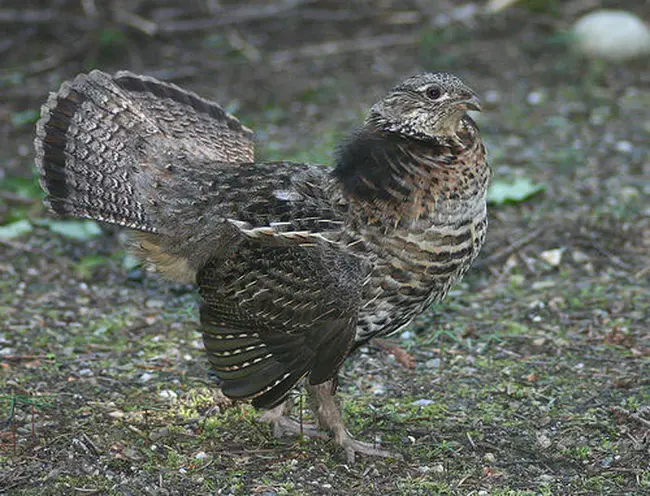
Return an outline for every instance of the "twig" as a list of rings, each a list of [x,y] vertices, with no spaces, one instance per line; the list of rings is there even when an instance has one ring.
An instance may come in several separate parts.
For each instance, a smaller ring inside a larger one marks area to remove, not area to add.
[[[279,3],[274,3],[264,6],[255,5],[242,7],[225,12],[218,16],[205,19],[198,19],[171,21],[163,22],[158,25],[159,33],[164,34],[172,34],[184,32],[209,30],[220,26],[236,24],[278,16],[299,6],[315,2],[317,0],[289,0]]]
[[[639,415],[623,408],[614,406],[610,410],[616,415],[628,418],[636,421],[649,428],[650,428],[650,420],[644,419]]]
[[[601,254],[610,260],[611,263],[616,266],[625,270],[630,270],[634,268],[626,263],[621,260],[621,259],[610,252],[599,242],[591,236],[587,236],[586,238],[593,248]]]
[[[0,357],[2,360],[11,361],[34,360],[46,360],[50,361],[55,360],[46,356],[40,355],[2,355]]]
[[[95,23],[91,19],[75,16],[66,15],[55,9],[46,9],[42,10],[32,9],[0,9],[0,24],[27,24],[31,25],[36,24],[50,24],[54,23],[63,24],[71,24],[78,28],[85,29],[92,27]]]
[[[531,242],[542,232],[543,228],[539,228],[532,231],[526,235],[511,243],[505,248],[498,250],[486,258],[488,262],[492,261],[493,262],[497,261],[514,253],[527,244]]]
[[[113,11],[113,19],[119,23],[133,28],[149,36],[153,36],[158,32],[159,26],[155,22],[128,11],[121,9]]]
[[[272,63],[279,65],[284,64],[295,59],[321,57],[361,51],[369,51],[392,46],[418,44],[420,37],[418,33],[411,33],[409,34],[392,34],[370,37],[333,41],[317,44],[307,45],[295,50],[284,50],[275,52],[270,56]]]
[[[0,74],[10,74],[18,72],[26,76],[34,75],[49,71],[57,68],[65,61],[75,57],[87,49],[88,41],[87,37],[82,40],[72,49],[62,50],[55,54],[44,59],[31,62],[21,67],[17,67],[0,71]]]

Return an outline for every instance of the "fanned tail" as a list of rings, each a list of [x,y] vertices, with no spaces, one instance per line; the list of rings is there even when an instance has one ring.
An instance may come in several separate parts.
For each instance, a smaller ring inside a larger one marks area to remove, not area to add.
[[[58,93],[52,94],[42,108],[41,118],[37,124],[35,141],[36,161],[40,174],[41,185],[47,194],[45,202],[58,215],[89,218],[151,232],[156,230],[133,186],[133,177],[137,163],[137,141],[133,136],[146,136],[146,118],[135,116],[126,109],[127,101],[110,89],[112,85],[108,75],[96,71],[88,75],[82,74],[72,81],[64,83]]]
[[[57,93],[52,93],[42,108],[42,114],[36,128],[35,149],[41,184],[47,194],[46,203],[56,214],[95,219],[147,232],[158,232],[160,228],[150,207],[158,201],[155,189],[157,182],[173,177],[161,155],[182,151],[186,159],[185,167],[194,166],[201,171],[204,163],[248,163],[254,160],[253,133],[217,104],[169,83],[123,71],[113,76],[96,70],[64,83]]]

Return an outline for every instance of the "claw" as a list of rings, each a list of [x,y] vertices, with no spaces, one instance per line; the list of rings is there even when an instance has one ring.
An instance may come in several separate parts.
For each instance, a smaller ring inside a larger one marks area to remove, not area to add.
[[[404,459],[400,454],[378,448],[369,443],[359,441],[355,440],[347,431],[342,440],[337,439],[337,442],[344,448],[348,462],[348,463],[353,464],[355,463],[356,453],[360,453],[365,455],[399,459]]]
[[[343,447],[349,463],[354,463],[357,453],[373,456],[387,457],[401,459],[401,455],[375,447],[371,444],[355,440],[345,427],[341,417],[340,409],[334,397],[331,381],[318,385],[308,385],[309,397],[311,404],[311,408],[318,420],[319,426],[328,430],[334,435],[334,439],[336,443]]]
[[[285,405],[283,402],[282,404],[264,412],[258,420],[261,422],[267,422],[271,424],[274,438],[280,438],[288,436],[305,436],[313,438],[327,439],[329,436],[319,430],[316,426],[309,424],[302,424],[284,415]]]

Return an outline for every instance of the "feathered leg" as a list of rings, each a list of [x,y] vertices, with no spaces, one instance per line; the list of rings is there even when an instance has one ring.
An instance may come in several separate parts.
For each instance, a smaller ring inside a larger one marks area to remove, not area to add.
[[[401,458],[400,455],[375,447],[371,444],[355,440],[347,430],[342,421],[340,408],[334,396],[333,379],[318,385],[307,385],[311,408],[317,418],[320,427],[326,429],[332,433],[337,444],[341,445],[345,450],[347,458],[349,463],[354,463],[356,453],[361,453],[366,455],[397,458]]]

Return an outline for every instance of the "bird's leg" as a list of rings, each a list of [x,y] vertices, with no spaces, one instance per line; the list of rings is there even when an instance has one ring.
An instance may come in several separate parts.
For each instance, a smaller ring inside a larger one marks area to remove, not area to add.
[[[309,437],[320,438],[326,438],[329,436],[318,430],[316,426],[299,422],[285,415],[286,401],[271,409],[265,411],[259,418],[259,422],[269,422],[272,426],[274,437],[279,438],[287,436],[300,436],[304,435]]]
[[[311,409],[316,416],[320,427],[326,429],[332,433],[337,444],[341,445],[345,450],[347,458],[349,463],[354,463],[356,453],[360,453],[368,455],[385,457],[402,458],[398,455],[378,448],[369,443],[360,442],[354,439],[344,426],[341,416],[340,408],[334,396],[334,380],[330,380],[322,384],[316,385],[307,384]]]

